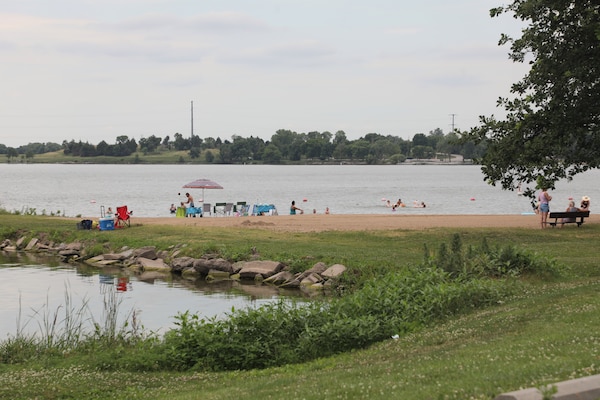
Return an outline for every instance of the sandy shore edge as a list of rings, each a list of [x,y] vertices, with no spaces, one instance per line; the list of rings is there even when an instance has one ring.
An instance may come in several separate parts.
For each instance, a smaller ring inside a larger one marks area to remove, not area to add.
[[[223,227],[243,229],[263,229],[290,232],[354,231],[407,229],[405,230],[419,230],[437,228],[471,228],[504,227],[540,229],[540,217],[534,214],[496,215],[408,215],[399,214],[389,215],[379,214],[373,215],[361,214],[309,215],[252,216],[248,217],[229,216],[194,218],[156,217],[137,217],[133,215],[131,221],[132,225],[159,225],[195,227],[201,228],[214,227]],[[600,215],[591,215],[583,226],[600,222]],[[566,228],[577,228],[576,224],[568,224]],[[89,219],[97,219],[96,216]]]

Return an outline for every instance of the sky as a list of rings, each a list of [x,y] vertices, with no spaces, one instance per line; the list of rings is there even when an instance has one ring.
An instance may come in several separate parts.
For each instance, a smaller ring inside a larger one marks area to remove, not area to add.
[[[0,99],[0,143],[15,147],[33,142],[81,141],[96,144],[103,140],[112,145],[122,134],[136,140],[153,135],[163,138],[177,133],[232,140],[232,136],[270,138],[280,129],[302,132],[344,131],[351,141],[373,132],[410,139],[417,133],[428,133],[440,127],[446,134],[454,128],[464,131],[478,124],[480,115],[504,115],[495,103],[527,72],[526,66],[508,60],[509,47],[497,45],[501,34],[519,35],[522,24],[507,15],[491,19],[489,9],[502,5],[501,0],[360,0],[0,0],[0,69],[2,89]]]

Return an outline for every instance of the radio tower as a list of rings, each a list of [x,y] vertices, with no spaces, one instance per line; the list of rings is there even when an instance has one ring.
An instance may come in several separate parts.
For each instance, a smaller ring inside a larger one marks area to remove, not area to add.
[[[450,115],[452,118],[451,128],[452,128],[451,132],[455,132],[455,116],[458,114],[450,114]]]

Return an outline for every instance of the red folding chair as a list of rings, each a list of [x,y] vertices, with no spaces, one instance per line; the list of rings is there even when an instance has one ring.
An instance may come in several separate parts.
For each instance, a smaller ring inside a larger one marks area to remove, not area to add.
[[[130,226],[130,218],[133,212],[132,211],[128,211],[128,207],[126,205],[124,206],[119,206],[116,208],[116,212],[117,220],[115,226],[117,228],[128,226]]]

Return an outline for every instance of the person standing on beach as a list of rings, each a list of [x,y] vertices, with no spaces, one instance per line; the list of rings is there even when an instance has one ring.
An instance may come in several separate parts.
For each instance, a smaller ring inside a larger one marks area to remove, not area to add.
[[[541,227],[542,229],[546,228],[547,219],[550,210],[549,207],[549,202],[553,199],[548,193],[546,187],[542,187],[542,189],[538,196],[538,205],[540,217]]]
[[[296,215],[296,212],[299,211],[301,215],[302,213],[303,215],[303,210],[299,208],[295,205],[295,201],[292,201],[291,204],[290,211],[290,215]]]
[[[194,201],[193,197],[188,193],[186,193],[187,200],[186,204],[188,204],[190,208],[195,208]]]

